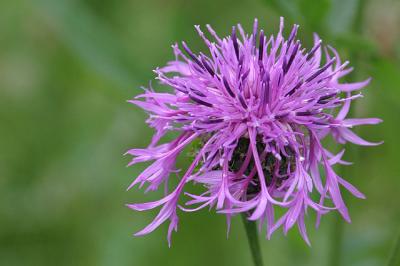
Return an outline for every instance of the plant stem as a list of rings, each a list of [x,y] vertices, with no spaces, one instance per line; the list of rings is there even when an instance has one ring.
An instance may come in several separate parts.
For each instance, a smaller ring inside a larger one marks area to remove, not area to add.
[[[400,262],[400,232],[399,232],[393,248],[390,255],[387,266],[393,266],[397,265],[399,264],[396,264]]]
[[[260,247],[258,239],[258,234],[256,226],[256,222],[247,220],[247,215],[243,212],[242,217],[243,223],[245,228],[251,253],[253,260],[255,266],[263,266],[262,258],[261,253]]]
[[[342,255],[342,251],[341,247],[342,247],[343,225],[343,220],[341,216],[337,213],[335,213],[334,222],[333,220],[331,235],[331,249],[329,254],[330,258],[329,262],[329,266],[335,266],[340,265]]]

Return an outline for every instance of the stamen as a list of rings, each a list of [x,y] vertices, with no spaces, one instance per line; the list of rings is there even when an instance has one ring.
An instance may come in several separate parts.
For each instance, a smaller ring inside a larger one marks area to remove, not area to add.
[[[182,42],[182,45],[187,54],[201,67],[203,68],[202,64],[200,62],[196,56],[194,54],[189,48],[185,42]]]
[[[226,89],[228,93],[231,97],[234,97],[234,94],[229,85],[226,79],[225,78],[224,76],[223,78],[223,82]]]
[[[336,59],[334,56],[329,62],[324,65],[326,66],[324,66],[318,70],[305,81],[308,82],[309,82],[316,78],[318,76],[330,67]]]
[[[254,49],[256,48],[256,44],[258,29],[258,22],[257,18],[255,18],[253,26],[253,41]]]
[[[300,44],[298,41],[295,46],[296,47],[294,47],[288,62],[284,70],[285,75],[288,71],[289,71],[290,67],[291,66],[296,55],[299,47],[300,45]]]
[[[241,93],[239,91],[238,98],[243,108],[247,109],[247,105]]]
[[[288,44],[290,44],[293,40],[296,37],[299,26],[300,25],[297,25],[295,24],[292,29],[291,33],[288,39]]]
[[[312,49],[309,53],[306,59],[306,61],[309,61],[313,56],[316,51],[320,48],[322,41],[323,40],[319,40],[319,41]]]
[[[199,99],[191,94],[189,94],[190,99],[191,99],[199,104],[209,107],[213,107],[213,105],[211,103],[204,101],[200,99]]]
[[[333,93],[325,96],[320,97],[318,103],[321,101],[327,100],[337,95],[337,93]]]
[[[248,76],[250,72],[250,69],[249,69],[242,75],[241,80],[242,78],[242,82],[244,82]]]
[[[232,28],[232,34],[231,36],[234,48],[235,54],[238,61],[239,59],[239,48],[237,38],[236,32],[236,28],[234,25]]]
[[[295,87],[290,91],[285,95],[287,96],[291,96],[299,87],[303,85],[304,81],[302,80],[300,81],[299,81]]]
[[[319,113],[319,112],[315,110],[313,111],[308,111],[300,112],[296,112],[296,115],[299,116],[307,116],[314,115]]]
[[[210,65],[207,63],[206,58],[204,55],[201,55],[201,60],[203,65],[211,76],[214,76],[215,74],[215,73],[212,69]]]
[[[264,33],[262,29],[260,32],[259,48],[259,61],[262,61],[263,57],[264,49],[264,40],[265,42]]]
[[[213,120],[210,119],[203,122],[210,124],[223,122],[225,120],[221,118],[219,119],[211,119]]]
[[[264,98],[264,104],[265,102],[269,103],[270,99],[269,100],[270,92],[270,77],[269,72],[265,72],[263,79],[264,95],[265,95]]]
[[[194,88],[190,89],[191,91],[197,95],[202,97],[206,97],[206,95],[200,91],[196,89],[192,89]]]

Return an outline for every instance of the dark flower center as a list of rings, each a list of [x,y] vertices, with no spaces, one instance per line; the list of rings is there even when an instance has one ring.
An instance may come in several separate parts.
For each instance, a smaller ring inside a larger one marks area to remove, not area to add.
[[[257,150],[260,156],[264,176],[267,187],[272,187],[277,188],[281,186],[282,182],[288,178],[290,172],[294,171],[295,163],[294,155],[290,148],[286,149],[287,156],[280,153],[282,159],[278,160],[271,152],[266,152],[265,149],[266,145],[262,142],[261,136],[257,136]],[[232,172],[238,172],[241,168],[246,158],[246,156],[250,142],[249,138],[241,137],[234,151],[230,162],[229,169]],[[251,197],[253,195],[259,192],[261,190],[259,176],[256,172],[247,188],[247,196]],[[252,157],[249,164],[244,171],[244,175],[247,176],[252,172],[255,167],[255,163]]]

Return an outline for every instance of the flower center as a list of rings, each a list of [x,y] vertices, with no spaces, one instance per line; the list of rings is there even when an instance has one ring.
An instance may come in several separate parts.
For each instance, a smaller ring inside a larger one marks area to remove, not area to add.
[[[288,178],[295,167],[295,158],[293,153],[290,148],[286,147],[286,156],[280,152],[281,160],[279,160],[270,152],[266,152],[266,146],[263,142],[261,136],[257,136],[257,145],[256,143],[257,150],[260,156],[261,164],[266,185],[270,189],[276,189],[280,187],[284,181]],[[246,160],[248,149],[251,141],[245,137],[241,137],[233,153],[229,166],[229,171],[236,173],[240,171],[245,166],[244,176],[240,178],[252,178],[248,184],[246,193],[248,197],[252,197],[261,190],[259,175],[257,173],[253,157],[252,157],[247,166],[247,167],[244,164]]]

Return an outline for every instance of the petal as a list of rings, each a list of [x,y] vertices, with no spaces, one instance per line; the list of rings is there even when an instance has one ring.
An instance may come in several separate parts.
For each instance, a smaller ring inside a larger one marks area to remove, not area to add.
[[[176,205],[172,202],[168,202],[170,203],[164,205],[158,214],[153,221],[144,228],[138,232],[133,235],[135,236],[140,236],[151,233],[153,231],[159,226],[173,215],[176,209]]]
[[[337,84],[335,87],[339,89],[344,92],[350,92],[356,90],[358,90],[366,86],[370,83],[371,79],[372,78],[369,78],[364,81],[353,83],[347,83]]]
[[[378,124],[382,122],[382,120],[378,118],[359,118],[357,119],[346,119],[342,121],[342,124],[349,127],[361,125],[373,125]]]
[[[260,199],[258,203],[257,207],[250,217],[247,219],[254,221],[259,219],[264,213],[266,208],[267,203],[267,199],[266,196],[261,193]]]
[[[346,99],[344,102],[344,103],[336,118],[338,120],[343,120],[347,115],[350,109],[351,101],[350,99]],[[352,95],[349,93],[347,93],[347,97],[349,97]]]
[[[349,222],[351,221],[348,212],[347,208],[344,203],[340,192],[338,184],[334,175],[332,172],[328,178],[328,184],[331,197],[333,202],[344,219]]]
[[[305,214],[301,213],[299,218],[298,221],[298,227],[301,235],[305,242],[310,246],[311,246],[311,244],[308,237],[304,220],[304,215]]]
[[[296,201],[297,201],[293,207],[291,208],[287,217],[286,222],[284,228],[285,233],[295,224],[299,216],[303,206],[303,199],[301,196],[296,199]]]
[[[346,140],[353,143],[358,145],[369,146],[374,146],[382,144],[384,142],[369,142],[363,139],[350,130],[346,128],[339,128],[340,135]]]
[[[167,236],[168,246],[171,247],[171,242],[172,230],[177,231],[178,221],[178,217],[175,212],[170,218],[171,221],[169,225],[168,232]]]
[[[365,195],[362,193],[350,183],[349,182],[345,180],[340,177],[338,177],[338,182],[342,185],[350,192],[356,197],[362,199],[366,199]]]
[[[177,197],[177,195],[174,190],[174,192],[173,192],[165,197],[157,201],[143,203],[131,204],[126,204],[126,206],[134,210],[139,211],[149,210],[160,206],[171,200],[175,197]]]

